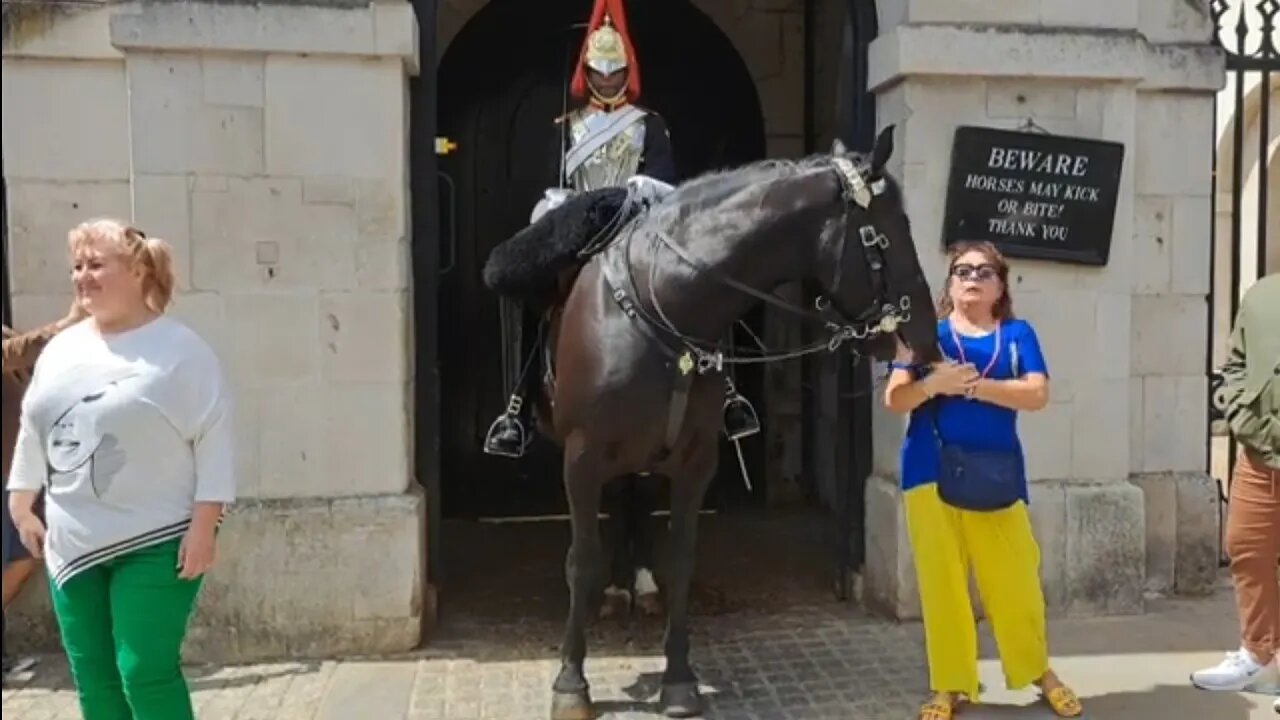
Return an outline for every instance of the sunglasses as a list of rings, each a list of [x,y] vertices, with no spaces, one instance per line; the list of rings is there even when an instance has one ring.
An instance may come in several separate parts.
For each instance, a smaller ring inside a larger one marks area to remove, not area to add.
[[[975,266],[970,264],[957,264],[951,268],[950,274],[957,279],[966,280],[989,281],[999,276],[997,268],[989,264],[983,264]]]

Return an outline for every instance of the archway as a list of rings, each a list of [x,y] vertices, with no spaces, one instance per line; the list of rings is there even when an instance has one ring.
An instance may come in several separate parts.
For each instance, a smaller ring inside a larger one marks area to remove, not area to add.
[[[495,414],[505,405],[502,383],[498,301],[480,282],[480,270],[491,248],[527,222],[530,209],[554,179],[560,150],[554,119],[562,113],[567,68],[582,40],[581,24],[590,13],[589,0],[556,0],[534,3],[517,0],[494,0],[471,17],[442,56],[438,74],[439,134],[458,142],[457,152],[441,160],[443,213],[441,222],[440,341],[442,504],[446,516],[530,516],[564,512],[558,453],[548,445],[537,445],[519,462],[482,455],[481,438]],[[644,104],[665,116],[671,131],[678,170],[684,178],[717,167],[763,158],[765,147],[763,118],[757,93],[745,64],[715,24],[686,0],[658,3],[631,3],[629,21],[643,71]],[[738,492],[741,482],[719,483],[721,494]],[[744,390],[763,383],[758,376],[739,378]]]

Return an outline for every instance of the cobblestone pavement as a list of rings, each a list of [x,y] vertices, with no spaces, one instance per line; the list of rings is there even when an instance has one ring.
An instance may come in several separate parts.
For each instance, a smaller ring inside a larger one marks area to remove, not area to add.
[[[482,720],[488,718],[546,718],[560,628],[541,622],[478,626],[454,625],[422,651],[404,657],[189,668],[199,720]],[[743,613],[695,619],[694,657],[709,701],[706,717],[754,719],[829,718],[845,720],[910,720],[927,686],[920,626],[875,620],[845,606],[829,604],[758,615]],[[1187,672],[1221,657],[1236,635],[1230,594],[1221,592],[1206,600],[1155,600],[1141,617],[1053,621],[1050,629],[1055,668],[1083,695],[1089,718],[1100,720],[1273,720],[1270,697],[1196,692],[1186,684]],[[602,716],[619,720],[657,717],[656,698],[661,667],[661,627],[643,622],[630,627],[599,625],[593,629],[587,671]],[[3,716],[25,720],[72,720],[80,717],[64,661],[46,656],[32,673],[8,682],[3,694]],[[981,674],[988,690],[983,704],[966,709],[962,720],[1018,719],[1041,720],[1052,717],[1029,691],[1006,691],[989,640],[984,640]]]

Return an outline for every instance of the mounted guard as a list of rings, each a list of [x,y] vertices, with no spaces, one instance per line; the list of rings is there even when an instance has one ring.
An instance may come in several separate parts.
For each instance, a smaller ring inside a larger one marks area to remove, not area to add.
[[[596,0],[567,94],[580,106],[556,119],[560,144],[557,186],[547,190],[532,212],[531,224],[573,196],[606,188],[633,187],[636,197],[652,203],[671,191],[677,176],[668,127],[660,115],[637,104],[641,91],[641,76],[634,45],[628,33],[623,0]],[[502,335],[505,381],[512,393],[506,410],[492,423],[485,437],[484,452],[519,459],[532,439],[530,409],[526,401],[531,366],[540,342],[523,343],[524,308],[517,300],[502,299]],[[760,431],[755,409],[736,390],[726,374],[725,432],[734,441]]]

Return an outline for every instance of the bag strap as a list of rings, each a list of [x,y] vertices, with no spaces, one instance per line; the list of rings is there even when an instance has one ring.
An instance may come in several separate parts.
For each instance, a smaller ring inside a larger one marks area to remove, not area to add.
[[[943,440],[938,421],[939,412],[941,404],[940,398],[934,397],[926,402],[930,407],[927,413],[931,430],[940,449],[945,445],[945,441]]]

